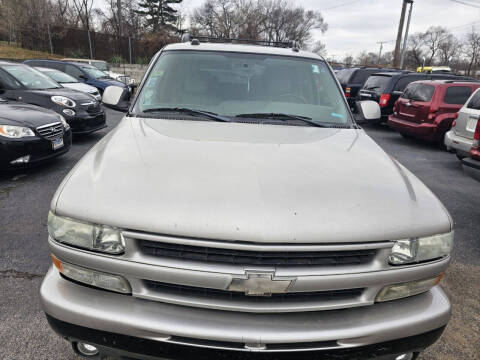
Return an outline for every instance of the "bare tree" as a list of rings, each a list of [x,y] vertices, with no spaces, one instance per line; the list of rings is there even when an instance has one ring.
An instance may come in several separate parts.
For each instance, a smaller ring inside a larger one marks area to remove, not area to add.
[[[93,0],[72,0],[75,11],[77,16],[81,23],[83,28],[86,30],[91,30],[92,26],[92,16]]]
[[[424,44],[428,50],[427,65],[433,65],[433,61],[439,50],[440,44],[448,37],[449,33],[447,29],[443,27],[439,26],[431,26],[423,35]]]
[[[294,40],[305,46],[312,39],[312,30],[326,31],[328,26],[319,12],[306,10],[302,7],[295,6],[292,2],[285,0],[207,0],[204,4],[195,10],[191,18],[191,31],[216,37],[235,38],[244,38],[282,42],[289,40]]]
[[[441,65],[449,65],[452,58],[460,55],[462,46],[461,42],[457,38],[451,34],[447,34],[444,38],[438,45],[438,58]]]
[[[324,43],[319,40],[318,40],[309,46],[309,50],[312,52],[324,57],[327,55],[326,47]]]
[[[465,55],[467,58],[468,64],[467,71],[467,75],[471,75],[470,74],[473,68],[477,67],[480,60],[480,34],[473,28],[467,35],[465,41]]]

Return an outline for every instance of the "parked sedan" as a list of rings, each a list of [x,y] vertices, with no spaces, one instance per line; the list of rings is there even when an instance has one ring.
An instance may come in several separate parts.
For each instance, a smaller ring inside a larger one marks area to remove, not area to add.
[[[85,83],[81,82],[75,78],[59,70],[48,68],[36,67],[36,69],[40,71],[63,86],[64,87],[68,88],[82,92],[87,93],[93,96],[97,101],[101,101],[101,96],[97,88],[94,87]]]
[[[460,110],[455,116],[456,118],[452,124],[452,128],[445,136],[445,144],[448,150],[455,153],[460,160],[468,156],[474,139],[474,134],[480,115],[480,90],[476,90]]]
[[[462,160],[462,164],[464,171],[474,178],[480,181],[480,121],[477,121],[472,145],[469,155],[469,157]]]
[[[27,65],[3,61],[0,61],[0,97],[7,99],[14,100],[36,105],[53,110],[65,117],[72,129],[72,133],[90,133],[100,129],[106,127],[105,113],[100,103],[91,96],[72,89],[65,88],[50,78],[39,71]]]
[[[65,153],[70,149],[72,139],[70,127],[62,116],[52,111],[36,106],[13,101],[4,100],[0,99],[0,170],[11,169],[35,164],[47,160]]]

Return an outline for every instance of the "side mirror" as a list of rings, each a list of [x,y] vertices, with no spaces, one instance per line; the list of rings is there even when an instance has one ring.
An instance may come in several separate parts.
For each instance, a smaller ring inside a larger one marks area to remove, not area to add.
[[[379,120],[381,117],[381,113],[379,104],[374,101],[368,100],[366,101],[359,101],[356,103],[357,109],[361,116],[361,119],[366,121],[371,120]]]
[[[125,112],[128,110],[129,102],[129,95],[126,87],[113,86],[109,86],[103,91],[102,102],[106,107],[114,108],[113,109]]]
[[[88,79],[86,76],[81,74],[80,76],[79,74],[79,79],[83,81],[87,81]]]

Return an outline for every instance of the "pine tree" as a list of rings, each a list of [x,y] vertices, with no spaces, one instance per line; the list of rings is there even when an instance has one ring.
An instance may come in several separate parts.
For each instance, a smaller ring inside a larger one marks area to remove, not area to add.
[[[137,10],[137,13],[143,15],[147,17],[146,22],[153,32],[158,32],[158,31],[167,29],[170,30],[178,30],[175,24],[178,17],[176,9],[172,8],[170,4],[178,4],[182,2],[182,0],[142,0],[144,1],[138,4],[140,10]]]

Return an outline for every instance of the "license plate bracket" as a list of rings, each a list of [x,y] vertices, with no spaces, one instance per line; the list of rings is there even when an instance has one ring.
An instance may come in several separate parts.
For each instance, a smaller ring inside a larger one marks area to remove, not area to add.
[[[54,139],[50,142],[52,142],[52,149],[55,150],[62,148],[64,145],[64,143],[63,138],[59,137],[61,138]]]

